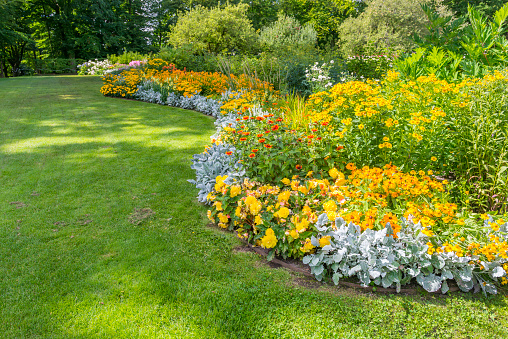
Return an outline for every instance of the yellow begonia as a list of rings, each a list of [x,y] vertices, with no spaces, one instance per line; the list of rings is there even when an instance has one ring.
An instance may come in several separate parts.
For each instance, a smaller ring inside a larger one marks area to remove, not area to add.
[[[331,236],[325,236],[319,239],[319,243],[320,247],[323,247],[327,245],[330,245]]]
[[[231,187],[230,193],[231,197],[235,197],[240,194],[242,190],[240,186],[235,185]]]
[[[278,242],[276,237],[272,228],[268,228],[265,232],[265,237],[264,235],[261,239],[261,246],[265,248],[272,248],[276,246],[277,242]]]

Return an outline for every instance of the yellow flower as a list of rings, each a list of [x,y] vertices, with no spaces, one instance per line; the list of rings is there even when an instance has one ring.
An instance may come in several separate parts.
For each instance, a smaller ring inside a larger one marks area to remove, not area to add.
[[[255,219],[254,221],[256,225],[259,225],[263,223],[263,222],[262,218],[258,215],[257,216],[256,214]]]
[[[329,170],[329,175],[334,179],[336,179],[339,175],[340,172],[335,168],[333,168]]]
[[[290,184],[290,180],[287,178],[285,178],[281,180],[282,183],[286,185],[289,185]]]
[[[319,243],[320,247],[323,247],[327,245],[330,245],[331,236],[325,236],[319,239]]]
[[[261,246],[265,248],[274,248],[278,242],[276,237],[272,228],[268,228],[265,232],[265,237],[264,235],[261,239]]]
[[[278,202],[287,202],[289,200],[291,193],[291,191],[282,191],[278,196]]]
[[[330,200],[323,204],[323,206],[324,210],[328,212],[329,211],[337,211],[337,207],[336,203],[332,200]]]
[[[293,229],[290,231],[286,233],[291,236],[291,238],[295,239],[299,238],[299,234],[296,229]]]
[[[437,159],[434,155],[432,158],[431,156],[431,161],[435,162],[436,160],[437,162]]]
[[[235,197],[240,194],[242,190],[240,186],[235,185],[231,187],[230,192],[231,197]]]
[[[315,246],[311,244],[311,241],[308,237],[305,241],[304,245],[301,248],[300,246],[300,251],[304,252],[305,253],[311,252],[315,247]]]
[[[225,216],[223,213],[219,213],[218,216],[218,217],[220,221],[221,222],[226,224],[227,222],[228,224],[229,219],[226,214]]]
[[[358,125],[358,127],[360,130],[364,129],[364,125],[363,124],[359,124],[361,125]]]
[[[284,219],[288,217],[290,212],[288,208],[284,207],[281,207],[278,212],[274,213],[274,215],[280,218],[282,218]]]
[[[217,202],[214,203],[214,205],[217,211],[222,211],[222,203],[217,201]]]

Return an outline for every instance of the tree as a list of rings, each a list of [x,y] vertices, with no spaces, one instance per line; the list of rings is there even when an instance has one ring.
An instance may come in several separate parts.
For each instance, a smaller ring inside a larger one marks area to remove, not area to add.
[[[334,44],[337,40],[340,32],[339,28],[342,22],[347,18],[356,14],[362,3],[352,0],[323,0],[319,1],[311,0],[281,0],[281,9],[285,14],[294,18],[303,24],[310,23],[316,31],[318,35],[318,41],[320,45],[325,45]]]
[[[427,30],[426,26],[429,22],[421,7],[424,3],[436,6],[441,14],[451,14],[439,0],[369,0],[365,11],[356,17],[347,18],[340,27],[340,35],[339,46],[344,55],[376,54],[386,51],[398,51],[402,50],[407,51],[411,50],[414,45],[411,38],[414,33],[421,34]]]
[[[14,76],[18,75],[18,71],[24,56],[27,49],[33,49],[35,44],[30,35],[29,18],[29,12],[24,1],[17,0],[8,2],[0,2],[0,72],[3,77],[7,77],[7,62],[10,66]]]
[[[260,35],[260,42],[265,47],[273,51],[275,50],[286,49],[290,47],[301,49],[306,49],[313,48],[317,41],[317,33],[314,29],[311,24],[302,25],[295,19],[280,13],[278,20],[261,30]]]
[[[181,15],[172,31],[169,35],[169,42],[176,47],[192,44],[195,51],[205,51],[216,54],[226,51],[232,51],[247,52],[252,50],[257,38],[251,23],[246,14],[248,8],[247,4],[229,5],[229,4],[224,7],[216,7],[209,9],[202,6],[198,6]]]

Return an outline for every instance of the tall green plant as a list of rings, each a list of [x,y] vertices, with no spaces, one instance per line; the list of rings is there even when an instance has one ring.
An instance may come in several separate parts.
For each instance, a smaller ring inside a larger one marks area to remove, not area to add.
[[[427,28],[429,32],[427,35],[414,34],[413,38],[418,47],[413,54],[404,55],[394,63],[399,71],[410,78],[414,78],[420,75],[433,73],[440,78],[452,81],[470,77],[481,77],[495,69],[508,66],[508,41],[505,36],[507,32],[505,25],[508,15],[508,2],[494,14],[493,20],[489,20],[473,7],[469,5],[467,20],[461,19],[454,20],[450,17],[443,17],[439,15],[429,6],[421,6],[430,22]]]

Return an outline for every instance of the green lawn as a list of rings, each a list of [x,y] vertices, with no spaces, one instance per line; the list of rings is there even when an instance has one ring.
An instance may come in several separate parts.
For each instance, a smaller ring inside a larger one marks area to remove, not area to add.
[[[61,77],[0,78],[0,338],[508,338],[508,308],[505,297],[457,293],[447,297],[422,294],[416,297],[397,295],[372,295],[326,285],[302,283],[302,277],[281,269],[271,269],[254,254],[234,251],[241,243],[231,234],[206,226],[205,207],[195,201],[197,190],[186,181],[194,176],[189,164],[192,154],[201,152],[214,130],[211,118],[198,113],[151,104],[103,97],[99,92],[100,77]],[[151,209],[155,214],[145,219],[140,209]]]

